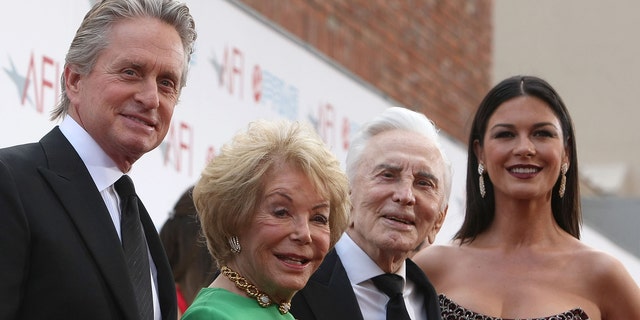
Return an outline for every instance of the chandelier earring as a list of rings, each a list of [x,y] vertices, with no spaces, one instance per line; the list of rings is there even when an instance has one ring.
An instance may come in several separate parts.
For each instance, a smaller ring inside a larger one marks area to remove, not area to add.
[[[239,254],[241,252],[241,248],[238,237],[236,236],[231,236],[228,240],[231,250],[231,252],[235,254]]]
[[[485,184],[484,181],[483,174],[485,170],[484,165],[480,163],[478,164],[479,184],[480,194],[482,198],[485,198],[486,194]]]
[[[566,190],[566,174],[568,171],[568,165],[567,163],[563,163],[561,167],[561,181],[559,189],[559,194],[560,198],[563,198]]]

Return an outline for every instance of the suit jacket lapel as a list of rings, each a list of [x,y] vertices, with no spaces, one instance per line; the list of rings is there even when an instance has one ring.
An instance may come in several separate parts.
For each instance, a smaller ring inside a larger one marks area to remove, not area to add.
[[[141,200],[138,198],[141,221],[143,226],[147,243],[157,271],[158,293],[162,316],[163,319],[174,320],[177,316],[177,300],[176,296],[175,283],[170,265],[164,249],[152,220],[149,215]]]
[[[406,262],[406,266],[407,278],[411,279],[415,283],[417,288],[424,294],[425,300],[425,306],[427,309],[427,316],[429,320],[434,320],[441,319],[441,313],[440,309],[437,295],[435,290],[433,286],[430,282],[427,277],[424,273],[414,262],[407,258]]]
[[[340,319],[363,319],[356,297],[350,284],[350,281],[335,249],[332,249],[327,255],[319,268],[312,276],[302,293],[314,314],[327,315],[325,318]]]
[[[134,313],[137,308],[132,286],[126,275],[127,271],[119,239],[110,217],[109,213],[84,164],[76,152],[57,127],[40,140],[40,142],[49,161],[49,168],[39,167],[40,173],[49,184],[54,193],[58,196],[70,217],[74,221],[79,233],[83,239],[112,292],[115,299],[129,319],[136,319],[140,316]]]

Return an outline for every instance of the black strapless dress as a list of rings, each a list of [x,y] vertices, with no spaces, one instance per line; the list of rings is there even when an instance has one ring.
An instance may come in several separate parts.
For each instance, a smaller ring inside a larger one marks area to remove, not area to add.
[[[439,300],[443,320],[588,320],[589,318],[587,314],[580,308],[576,308],[560,314],[541,318],[515,319],[506,319],[488,316],[477,313],[460,306],[453,301],[449,299],[444,295],[440,293]]]

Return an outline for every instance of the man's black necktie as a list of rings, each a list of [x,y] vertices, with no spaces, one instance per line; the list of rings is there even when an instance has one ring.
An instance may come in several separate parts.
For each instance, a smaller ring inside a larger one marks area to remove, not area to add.
[[[403,294],[403,279],[399,275],[386,273],[372,278],[373,283],[376,287],[387,295],[390,299],[386,307],[386,316],[387,320],[410,320],[404,301]]]
[[[153,319],[153,307],[150,274],[149,260],[146,241],[140,218],[138,207],[138,201],[132,181],[127,175],[123,175],[115,184],[115,188],[119,195],[121,203],[121,228],[122,244],[125,257],[129,272],[129,276],[135,292],[140,315],[140,319],[147,320]]]

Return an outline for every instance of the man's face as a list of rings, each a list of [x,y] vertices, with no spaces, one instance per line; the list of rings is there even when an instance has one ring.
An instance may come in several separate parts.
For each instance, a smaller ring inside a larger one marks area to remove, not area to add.
[[[179,35],[173,27],[153,18],[136,18],[116,22],[108,34],[108,45],[100,54],[91,72],[86,75],[76,73],[72,65],[65,69],[67,93],[71,102],[69,113],[93,138],[124,172],[142,155],[158,146],[164,138],[169,128],[174,108],[178,100],[182,73],[186,65],[184,50]]]
[[[444,220],[445,213],[442,209],[442,204],[445,194],[444,174],[446,169],[440,151],[425,137],[416,133],[400,130],[392,130],[374,136],[363,151],[352,186],[351,192],[353,225],[349,232],[352,239],[375,261],[382,256],[394,256],[403,260],[426,238],[432,243]]]

